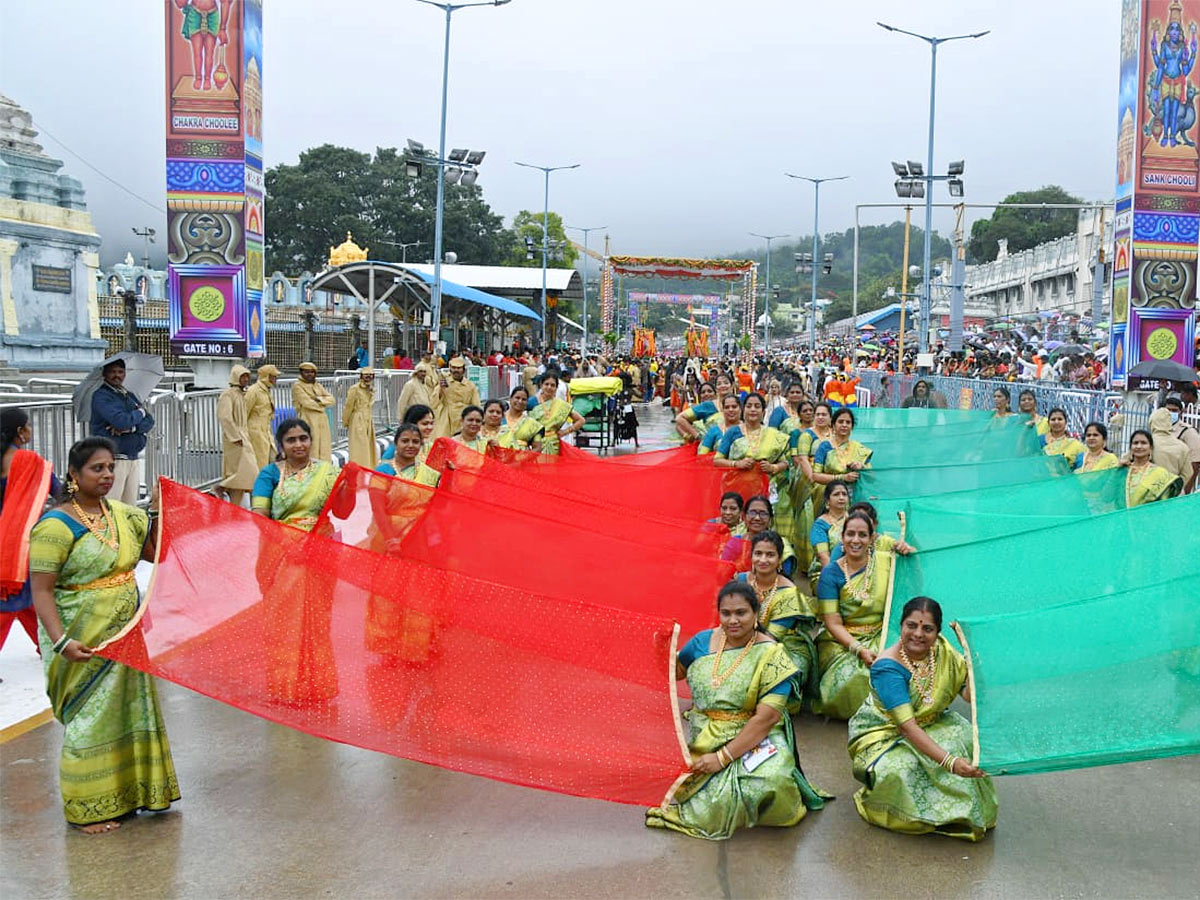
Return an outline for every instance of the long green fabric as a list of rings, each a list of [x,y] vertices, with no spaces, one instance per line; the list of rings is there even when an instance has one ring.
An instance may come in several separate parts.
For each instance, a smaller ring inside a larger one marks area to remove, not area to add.
[[[1200,575],[1191,573],[1124,591],[1008,615],[969,616],[961,622],[973,662],[981,767],[992,774],[1022,774],[1101,765],[1200,752],[1200,617],[1197,613]],[[1149,570],[1139,572],[1144,581]],[[1171,574],[1165,565],[1160,574]]]
[[[904,512],[909,523],[905,538],[921,552],[1013,534],[1020,534],[1054,525],[1070,524],[1084,518],[1125,508],[1125,468],[1087,472],[1075,476],[986,489],[879,501],[875,503],[882,532],[896,536],[899,532],[899,513]]]
[[[1181,580],[1200,575],[1200,554],[1197,549],[1196,527],[1200,519],[1200,494],[1076,520],[1072,523],[921,552],[898,559],[888,631],[890,642],[898,633],[900,609],[906,599],[923,594],[941,602],[947,620],[1034,612],[1069,601],[1133,591],[1165,574]],[[1157,610],[1149,607],[1127,607],[1121,628],[1133,640],[1145,620],[1159,615]],[[1055,633],[1060,642],[1078,641],[1089,623],[1081,621],[1071,631]],[[1196,619],[1197,594],[1188,595]],[[915,516],[912,524],[914,537],[922,526]],[[1041,672],[1030,671],[1022,677],[1040,679]]]
[[[888,425],[882,419],[876,418],[874,425],[866,425],[856,413],[855,438],[865,443],[896,439],[911,440],[932,438],[939,439],[953,437],[962,439],[990,430],[999,425],[1010,427],[1014,423],[1023,425],[1027,418],[1023,416],[1013,416],[1000,419],[990,416],[938,425],[929,425],[916,423],[900,428]],[[905,411],[896,410],[892,412],[900,413]]]
[[[868,500],[875,503],[882,499],[907,498],[1025,483],[1056,477],[1074,477],[1066,460],[1060,456],[1035,456],[1001,459],[984,462],[866,469],[862,472],[855,488],[854,495],[856,500]]]
[[[876,431],[874,440],[870,442],[855,429],[853,437],[873,450],[872,468],[886,468],[983,462],[998,459],[1041,455],[1042,451],[1036,431],[1011,417],[1005,420],[994,421],[985,428],[965,435],[941,435],[937,429],[912,429],[913,433],[906,430],[886,432]]]
[[[985,421],[994,416],[990,410],[966,410],[943,408],[904,408],[898,409],[875,407],[861,407],[853,409],[857,424],[866,428],[905,428],[915,425],[921,426],[938,425],[975,421]]]

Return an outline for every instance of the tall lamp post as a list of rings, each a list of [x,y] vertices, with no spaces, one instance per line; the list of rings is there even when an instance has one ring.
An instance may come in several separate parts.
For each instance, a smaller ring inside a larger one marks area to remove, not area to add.
[[[764,352],[769,353],[770,302],[771,284],[771,244],[773,240],[791,236],[786,234],[778,234],[768,235],[750,232],[750,235],[766,240],[766,287],[764,305]]]
[[[609,226],[597,226],[584,228],[576,226],[565,226],[568,228],[582,232],[584,236],[584,271],[582,280],[583,284],[583,304],[582,327],[581,352],[586,356],[587,348],[588,326],[588,279],[586,275],[586,269],[588,262],[588,237],[591,231],[604,230]]]
[[[850,176],[842,176],[819,178],[797,175],[784,172],[786,176],[795,179],[808,181],[814,185],[814,217],[812,251],[811,278],[811,295],[809,347],[810,353],[810,361],[815,361],[815,326],[817,306],[818,256],[819,226],[819,188],[823,182],[845,180]]]
[[[548,204],[550,174],[555,171],[579,168],[580,164],[575,164],[560,166],[542,166],[519,162],[515,162],[519,166],[538,170],[544,173],[545,180],[543,230],[541,310],[542,322],[542,350],[546,350],[547,330],[547,289],[546,285],[548,260],[550,251],[548,233],[548,222],[549,202]],[[421,0],[422,3],[429,0]]]
[[[919,312],[920,329],[918,350],[922,353],[928,352],[928,337],[931,306],[931,242],[930,237],[932,226],[932,196],[936,79],[937,48],[940,44],[957,40],[976,39],[986,35],[989,31],[943,37],[927,36],[878,22],[879,26],[890,32],[905,34],[927,42],[931,50],[931,67],[927,159],[924,170],[925,182],[925,227],[922,294]],[[908,168],[912,170],[911,162]]]
[[[431,325],[435,343],[440,329],[440,318],[442,302],[442,281],[441,272],[443,247],[444,197],[446,152],[446,130],[448,87],[448,72],[452,13],[465,8],[483,6],[498,6],[506,4],[511,0],[480,0],[476,2],[454,3],[437,2],[437,0],[416,0],[421,3],[439,8],[445,12],[445,28],[440,119],[434,247],[434,281],[431,294]]]

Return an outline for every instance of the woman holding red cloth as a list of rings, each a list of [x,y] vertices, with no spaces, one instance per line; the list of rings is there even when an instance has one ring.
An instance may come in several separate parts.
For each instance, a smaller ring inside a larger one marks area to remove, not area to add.
[[[51,471],[50,463],[26,447],[31,443],[33,434],[28,414],[20,408],[0,409],[0,647],[4,645],[13,622],[19,622],[37,648],[37,622],[28,580],[29,542],[30,531],[41,515],[48,495],[59,492],[61,486]]]

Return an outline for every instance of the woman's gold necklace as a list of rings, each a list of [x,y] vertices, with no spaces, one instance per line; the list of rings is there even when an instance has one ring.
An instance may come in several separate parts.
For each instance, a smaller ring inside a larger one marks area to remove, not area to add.
[[[1151,465],[1150,460],[1139,466],[1137,464],[1131,463],[1128,470],[1127,477],[1126,492],[1127,504],[1132,495],[1133,491],[1140,485]]]
[[[912,675],[913,683],[917,688],[918,692],[926,704],[932,704],[933,683],[936,664],[936,658],[937,648],[935,644],[924,659],[918,663],[914,664],[909,657],[902,643],[897,647],[901,662]]]
[[[721,674],[719,668],[726,644],[727,638],[726,631],[722,627],[716,654],[716,658],[713,665],[711,680],[712,687],[719,687],[727,680],[740,665],[756,642],[757,635],[753,633],[744,648],[727,671]]]
[[[754,454],[758,449],[761,443],[763,433],[763,429],[761,425],[752,432],[745,424],[742,428],[744,438],[745,438],[748,450],[748,455]]]
[[[776,595],[779,589],[778,578],[777,573],[770,589],[761,589],[756,580],[752,579],[752,585],[759,599],[760,607],[759,622],[764,625],[770,621],[770,613]]]
[[[304,466],[299,469],[293,469],[289,462],[285,464],[285,472],[284,476],[285,480],[291,478],[299,478],[305,475],[313,465],[311,458]]]
[[[100,512],[93,516],[84,510],[76,499],[72,498],[71,503],[80,521],[95,538],[103,544],[115,551],[119,549],[119,541],[115,524],[108,506],[101,501]]]

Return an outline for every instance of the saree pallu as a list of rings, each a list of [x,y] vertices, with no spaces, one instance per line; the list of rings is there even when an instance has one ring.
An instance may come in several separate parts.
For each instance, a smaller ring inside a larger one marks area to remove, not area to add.
[[[807,521],[805,539],[807,543],[807,533],[824,503],[824,485],[818,484],[804,477],[802,468],[795,489],[798,492],[802,490],[806,492],[804,495],[796,494],[797,503],[803,495],[806,501],[796,508],[804,508],[804,516]],[[796,448],[796,455],[806,457],[815,473],[814,457],[818,447],[832,436],[832,430],[827,431],[824,436],[819,435],[813,427],[798,433]],[[811,560],[811,547],[809,553],[809,561],[805,563],[805,569]]]
[[[517,437],[529,440],[535,434],[537,429],[545,429],[542,438],[542,453],[548,455],[558,455],[561,442],[558,429],[569,419],[572,412],[571,405],[556,396],[550,402],[541,402],[527,414],[532,423],[522,431],[518,431]]]
[[[949,707],[966,682],[966,662],[944,637],[939,637],[931,703],[926,703],[915,686],[909,681],[911,703],[889,711],[885,710],[873,690],[850,721],[848,747],[852,761],[854,777],[864,785],[855,795],[855,803],[861,817],[870,824],[907,834],[936,833],[973,841],[981,841],[987,830],[996,826],[997,798],[991,778],[966,778],[946,772],[933,760],[910,746],[900,733],[898,725],[910,717],[940,746],[960,758],[970,759],[974,749],[971,724]]]
[[[493,439],[492,443],[499,447],[518,450],[530,450],[530,442],[541,434],[542,427],[526,413],[514,424],[510,423],[506,416],[502,423],[499,435]]]
[[[677,788],[670,803],[646,811],[646,827],[665,828],[708,840],[726,840],[738,829],[759,825],[785,827],[797,824],[812,809],[821,809],[826,797],[809,783],[798,765],[786,696],[768,691],[795,676],[797,670],[782,645],[773,642],[757,644],[738,668],[720,686],[712,686],[712,674],[719,657],[708,651],[693,661],[686,672],[695,705],[687,714],[689,726],[688,747],[693,755],[710,754],[737,736],[762,702],[779,711],[782,716],[766,737],[778,751],[750,772],[740,757],[716,774],[693,773]],[[728,650],[722,658],[723,668],[732,665],[734,654]]]
[[[1116,468],[1121,464],[1118,457],[1111,452],[1105,451],[1094,460],[1089,458],[1086,452],[1079,454],[1073,462],[1074,471],[1078,474],[1086,472],[1106,470]]]
[[[1086,453],[1086,446],[1078,440],[1068,435],[1056,440],[1052,439],[1048,434],[1042,437],[1043,452],[1047,455],[1062,455],[1073,468],[1080,453]]]
[[[60,764],[60,783],[67,822],[80,826],[107,821],[142,809],[163,810],[181,796],[152,677],[97,655],[82,663],[72,663],[54,652],[45,628],[38,629],[48,693],[54,716],[65,726]],[[57,574],[54,602],[67,635],[91,648],[118,634],[134,617],[141,603],[134,574],[149,528],[146,513],[115,501],[107,501],[117,533],[118,547],[115,551],[62,512],[47,513],[32,531],[31,571]]]
[[[831,475],[839,479],[850,472],[849,465],[856,464],[860,467],[867,467],[870,463],[873,451],[856,440],[850,439],[838,447],[829,439],[821,443],[814,452],[814,472]],[[854,495],[857,484],[850,484],[851,495]],[[824,492],[824,485],[821,492],[823,504]]]
[[[268,654],[267,693],[272,701],[287,705],[307,705],[331,699],[338,693],[338,678],[330,634],[333,573],[309,566],[306,550],[290,555],[287,547],[264,534],[260,544],[256,574],[265,596],[272,598],[265,609],[266,633],[279,635],[270,645]],[[282,479],[268,498],[271,518],[310,533],[337,479],[337,471],[330,462],[318,461],[313,463],[303,474]],[[264,497],[255,496],[252,502],[255,509],[262,509]]]
[[[297,475],[284,477],[278,464],[273,463],[264,468],[256,481],[251,503],[252,509],[269,512],[270,518],[305,531],[311,531],[337,479],[338,471],[330,462],[315,460]]]
[[[812,529],[810,529],[810,544],[812,552],[812,559],[808,571],[808,575],[811,580],[818,578],[822,567],[818,553],[822,550],[832,558],[833,551],[840,545],[843,525],[844,519],[830,524],[827,532],[825,541],[817,541]],[[814,522],[814,528],[819,520],[819,516]]]
[[[1126,504],[1127,508],[1174,497],[1182,491],[1183,481],[1179,476],[1173,475],[1160,466],[1151,464],[1146,470],[1137,474],[1130,465],[1126,475]]]
[[[793,506],[788,488],[792,454],[792,445],[789,437],[779,430],[766,426],[760,428],[757,444],[750,444],[742,424],[727,430],[718,450],[717,457],[737,461],[748,458],[771,463],[788,462],[788,467],[770,477],[770,490],[773,495],[774,519],[775,530],[790,544],[794,546],[796,525]]]
[[[840,590],[837,602],[817,599],[817,612],[822,615],[839,613],[846,628],[859,643],[876,653],[882,649],[883,617],[891,584],[894,567],[894,556],[891,549],[881,549],[878,544],[871,552],[867,566],[848,580]],[[813,704],[814,712],[833,718],[847,720],[856,712],[870,691],[869,670],[859,657],[837,641],[828,631],[822,631],[816,640],[820,678],[816,699]]]
[[[787,708],[789,714],[799,713],[805,700],[814,697],[817,681],[817,653],[813,636],[819,624],[813,600],[793,586],[778,589],[764,600],[759,615],[759,625],[775,638],[787,653],[797,671],[791,678],[792,691],[788,699]],[[739,580],[747,580],[747,576],[739,576]]]

